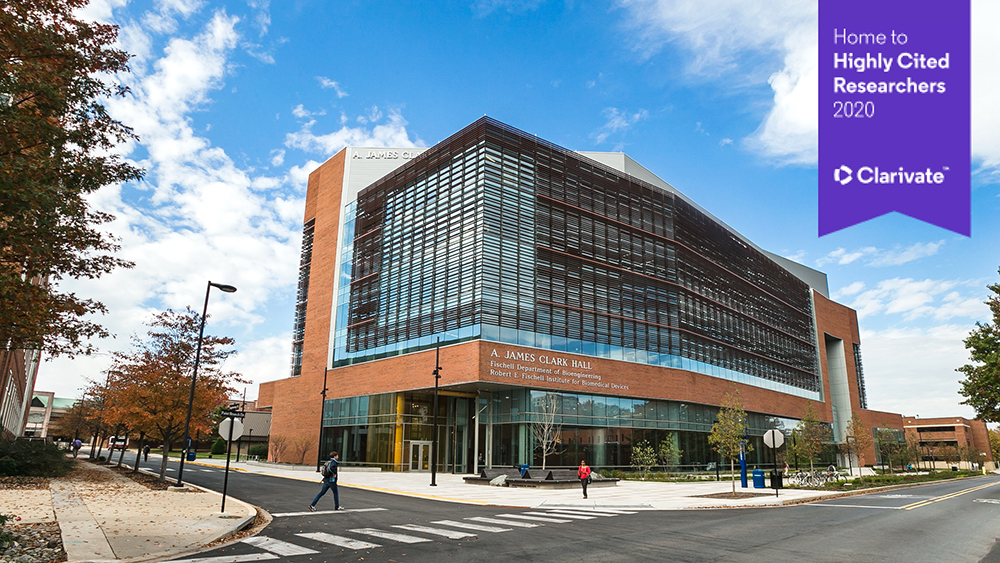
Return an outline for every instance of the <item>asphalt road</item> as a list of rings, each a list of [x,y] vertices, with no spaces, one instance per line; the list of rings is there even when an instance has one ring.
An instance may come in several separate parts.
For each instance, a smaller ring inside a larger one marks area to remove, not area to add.
[[[989,476],[781,508],[642,512],[623,509],[598,513],[544,511],[457,504],[341,487],[341,502],[348,510],[335,513],[330,493],[320,502],[317,514],[305,510],[320,486],[316,483],[231,471],[229,478],[229,494],[268,510],[275,520],[254,538],[186,559],[220,563],[281,559],[283,563],[307,563],[320,561],[415,562],[466,561],[557,562],[657,561],[698,562],[931,562],[1000,562],[1000,550],[993,547],[1000,534],[1000,476]],[[186,465],[183,480],[221,491],[223,470]]]

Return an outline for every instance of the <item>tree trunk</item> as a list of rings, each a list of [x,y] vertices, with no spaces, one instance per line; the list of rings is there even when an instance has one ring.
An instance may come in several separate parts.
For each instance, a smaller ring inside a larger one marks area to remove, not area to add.
[[[168,456],[168,452],[170,451],[171,444],[169,440],[164,440],[163,445],[161,464],[159,475],[159,481],[165,481],[165,475],[167,467]]]
[[[735,468],[734,461],[731,457],[730,461],[731,463],[731,472],[732,492],[734,497],[736,496],[735,485]]]
[[[138,470],[141,457],[145,444],[144,440],[145,436],[145,432],[140,432],[140,440],[137,452],[137,456],[132,471],[135,474]]]

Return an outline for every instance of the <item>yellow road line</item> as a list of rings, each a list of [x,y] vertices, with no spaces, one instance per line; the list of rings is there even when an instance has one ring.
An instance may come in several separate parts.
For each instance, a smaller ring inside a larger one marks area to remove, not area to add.
[[[901,509],[910,510],[928,505],[934,503],[953,498],[972,492],[998,485],[1000,481],[996,481],[996,482],[969,488],[941,496],[923,500],[900,507]]]
[[[338,485],[344,487],[362,489],[399,495],[462,503],[469,504],[483,505],[485,506],[490,504],[489,502],[463,499],[458,499],[425,494],[388,489],[365,485],[339,482]],[[319,483],[315,477],[304,477],[262,472],[258,472],[255,474]]]

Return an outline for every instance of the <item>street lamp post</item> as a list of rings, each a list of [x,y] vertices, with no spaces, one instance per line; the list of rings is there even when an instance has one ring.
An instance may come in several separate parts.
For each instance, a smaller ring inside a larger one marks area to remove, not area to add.
[[[317,457],[317,472],[319,472],[323,464],[323,442],[322,438],[323,426],[323,412],[325,408],[325,403],[327,391],[327,379],[328,367],[325,367],[324,372],[324,378],[323,387],[321,393],[322,398],[320,414],[319,439]]]
[[[430,486],[437,486],[436,481],[436,470],[438,431],[438,411],[439,405],[438,400],[438,391],[441,368],[439,364],[440,338],[437,338],[436,342],[435,367],[433,374],[435,379],[435,383],[433,405],[433,427],[431,455],[431,481]]]
[[[189,439],[189,431],[195,393],[195,387],[199,363],[208,305],[210,291],[213,286],[226,293],[232,293],[237,291],[236,287],[224,284],[219,284],[208,281],[201,320],[200,329],[191,383],[190,393],[182,444],[186,444]],[[182,487],[182,480],[185,458],[183,451],[182,453],[178,473],[178,478],[176,483],[176,487]],[[168,452],[164,452],[165,457]]]

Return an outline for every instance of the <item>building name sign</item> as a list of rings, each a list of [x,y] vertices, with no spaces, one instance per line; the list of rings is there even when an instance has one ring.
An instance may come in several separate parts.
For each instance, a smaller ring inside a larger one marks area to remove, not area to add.
[[[376,151],[368,151],[365,153],[356,150],[353,154],[353,159],[375,160],[388,160],[403,159],[407,160],[412,159],[419,155],[423,151],[409,150],[404,151],[392,150],[380,150]]]
[[[554,355],[509,351],[499,351],[494,348],[491,352],[489,375],[497,377],[551,383],[559,383],[588,388],[621,390],[628,391],[628,386],[606,381],[602,375],[593,372],[592,361]]]

